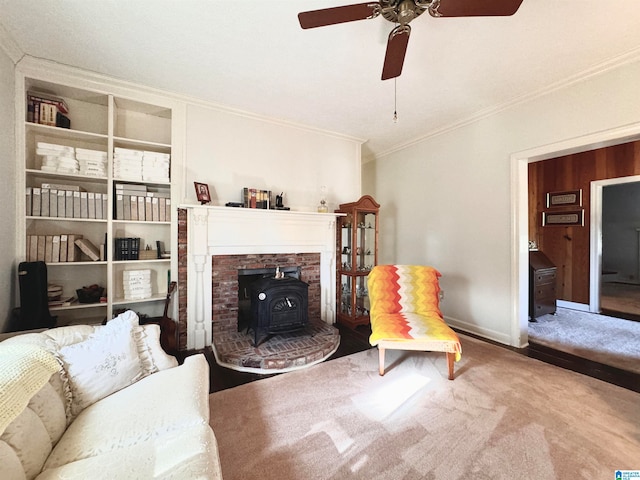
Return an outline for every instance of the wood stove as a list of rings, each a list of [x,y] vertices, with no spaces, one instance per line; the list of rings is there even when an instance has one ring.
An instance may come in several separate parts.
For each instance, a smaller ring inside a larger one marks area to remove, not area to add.
[[[308,324],[308,284],[294,277],[285,276],[280,278],[268,277],[257,280],[251,284],[250,289],[251,308],[248,328],[254,331],[254,346],[256,347],[271,335],[299,330],[305,328]]]

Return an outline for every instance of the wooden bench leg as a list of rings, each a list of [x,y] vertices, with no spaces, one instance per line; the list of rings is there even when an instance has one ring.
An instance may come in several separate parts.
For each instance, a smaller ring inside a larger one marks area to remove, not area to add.
[[[454,371],[455,353],[446,352],[447,360],[448,372],[448,376],[449,380],[454,380]]]
[[[380,347],[378,347],[379,353],[379,375],[382,376],[384,375],[384,367],[385,353],[385,349]]]

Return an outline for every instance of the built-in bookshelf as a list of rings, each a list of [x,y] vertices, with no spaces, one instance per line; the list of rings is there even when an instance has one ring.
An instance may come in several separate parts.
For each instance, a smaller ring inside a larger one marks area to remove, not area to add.
[[[62,286],[62,299],[73,297],[77,289],[96,284],[106,289],[102,302],[86,304],[73,302],[51,307],[51,314],[58,316],[58,325],[81,323],[100,323],[126,308],[152,316],[162,315],[170,277],[177,216],[172,209],[172,106],[145,93],[140,95],[141,101],[128,88],[124,96],[120,89],[74,77],[48,73],[45,69],[23,71],[19,69],[17,89],[17,156],[24,170],[23,185],[25,194],[18,207],[18,237],[20,261],[42,260],[47,263],[48,283]],[[150,271],[150,288],[133,300],[124,298],[128,271]],[[123,245],[132,246],[131,239],[135,239],[136,255],[123,256]]]

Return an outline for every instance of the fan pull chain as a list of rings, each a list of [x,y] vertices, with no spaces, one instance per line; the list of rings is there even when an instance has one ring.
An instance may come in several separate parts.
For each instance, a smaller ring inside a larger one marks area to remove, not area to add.
[[[398,77],[394,78],[394,107],[393,122],[397,124],[398,119],[397,110],[397,78]]]

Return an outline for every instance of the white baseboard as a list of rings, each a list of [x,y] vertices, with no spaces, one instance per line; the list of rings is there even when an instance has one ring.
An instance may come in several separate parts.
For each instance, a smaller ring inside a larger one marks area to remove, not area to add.
[[[590,308],[588,304],[584,304],[573,302],[561,300],[557,300],[556,305],[558,307],[564,308],[581,311],[588,312],[590,312]]]
[[[448,325],[453,328],[488,339],[505,345],[511,345],[511,339],[509,335],[502,332],[495,331],[490,329],[482,328],[467,322],[447,316],[445,320]]]

